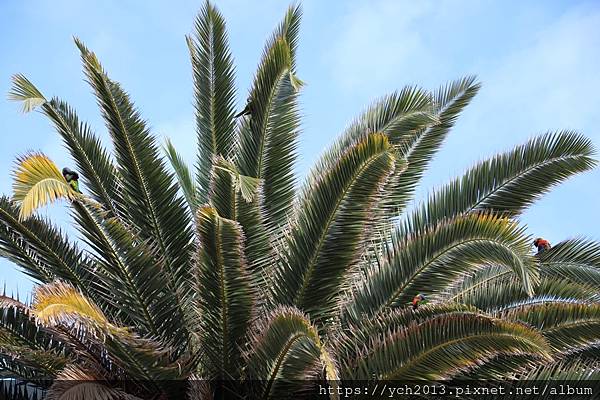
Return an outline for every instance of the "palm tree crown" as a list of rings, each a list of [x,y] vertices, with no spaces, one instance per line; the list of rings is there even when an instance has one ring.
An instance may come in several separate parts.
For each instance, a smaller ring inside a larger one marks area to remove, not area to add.
[[[17,159],[13,196],[0,198],[0,252],[38,282],[31,305],[6,296],[0,297],[0,375],[42,386],[50,398],[91,388],[105,398],[171,396],[165,381],[187,379],[190,396],[224,396],[234,383],[264,398],[300,390],[313,380],[341,381],[382,379],[511,378],[596,377],[600,351],[600,244],[582,238],[565,240],[537,256],[531,252],[531,240],[517,219],[524,210],[555,185],[595,166],[591,141],[571,130],[544,134],[508,152],[478,163],[461,177],[436,190],[414,210],[406,211],[422,176],[459,115],[480,89],[473,76],[458,80],[431,92],[411,85],[381,98],[360,115],[322,156],[300,186],[294,175],[300,120],[298,97],[303,85],[296,64],[301,8],[292,6],[266,44],[243,113],[236,109],[235,68],[222,15],[208,1],[197,17],[192,34],[187,38],[193,71],[198,157],[191,169],[169,141],[164,148],[166,157],[127,92],[108,76],[94,53],[77,39],[85,76],[94,93],[115,151],[109,152],[90,128],[63,99],[46,97],[24,76],[16,75],[10,97],[23,103],[23,111],[39,110],[52,122],[69,151],[81,177],[81,193],[62,176],[60,169],[42,153],[29,153]],[[67,200],[82,240],[75,242],[35,210],[59,199]],[[410,305],[417,294],[424,295],[428,303]]]

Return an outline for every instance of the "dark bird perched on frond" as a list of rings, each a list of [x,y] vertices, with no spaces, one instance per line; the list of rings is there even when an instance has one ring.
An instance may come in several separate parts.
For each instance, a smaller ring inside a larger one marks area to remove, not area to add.
[[[65,179],[71,188],[78,193],[82,193],[79,188],[79,176],[77,172],[73,171],[66,167],[62,169],[62,174]]]
[[[249,115],[251,115],[252,111],[252,104],[249,100],[243,110],[234,116],[234,118],[238,118],[242,116]]]
[[[539,254],[551,248],[551,244],[545,239],[541,238],[536,238],[533,243],[533,244],[537,249]]]
[[[412,301],[413,310],[416,310],[420,305],[425,304],[426,304],[427,300],[425,296],[423,294],[419,294],[415,296]]]

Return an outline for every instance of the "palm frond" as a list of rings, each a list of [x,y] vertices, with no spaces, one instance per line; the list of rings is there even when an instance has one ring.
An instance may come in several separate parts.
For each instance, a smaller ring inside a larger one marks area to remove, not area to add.
[[[198,210],[198,227],[201,246],[196,270],[197,286],[196,304],[198,317],[199,334],[203,348],[207,356],[205,363],[206,372],[210,377],[236,378],[241,355],[239,349],[252,317],[256,295],[251,286],[251,280],[248,274],[244,252],[242,231],[238,223],[220,217],[213,208],[206,206]]]
[[[555,352],[573,352],[575,349],[585,347],[600,341],[600,304],[579,302],[571,299],[565,300],[540,296],[501,308],[497,315],[508,320],[522,321],[540,330],[544,335]]]
[[[335,143],[330,151],[341,154],[349,148],[366,137],[369,133],[379,132],[387,135],[391,143],[404,147],[403,143],[429,125],[437,122],[430,92],[414,86],[407,86],[401,90],[383,97],[370,106],[366,111],[352,122],[339,139]],[[321,168],[327,165],[327,159],[323,156],[315,168]]]
[[[122,180],[123,195],[127,200],[126,205],[131,225],[136,228],[135,233],[153,249],[164,263],[165,267],[163,273],[167,280],[167,285],[174,293],[190,291],[190,257],[193,241],[190,216],[186,211],[184,201],[179,195],[175,177],[167,171],[163,161],[160,157],[155,138],[151,134],[127,95],[120,86],[107,77],[94,53],[91,52],[77,39],[76,43],[80,50],[86,76],[95,93],[114,145],[119,174]]]
[[[76,365],[70,365],[62,371],[47,392],[45,398],[49,400],[89,399],[100,400],[141,400],[140,398],[127,393],[120,388],[112,387],[105,377]]]
[[[197,196],[198,190],[194,181],[192,173],[185,162],[182,157],[177,151],[171,141],[168,138],[165,144],[165,153],[177,177],[179,185],[182,190],[191,212],[195,214],[198,205]]]
[[[259,392],[254,394],[258,398],[278,398],[285,394],[294,393],[298,395],[304,390],[310,389],[310,384],[323,377],[332,382],[339,380],[336,363],[321,342],[317,329],[313,326],[308,318],[297,309],[289,307],[279,307],[264,316],[256,322],[251,331],[247,350],[245,356],[248,367],[248,377],[260,383]],[[325,370],[325,376],[321,375]]]
[[[34,303],[32,307],[36,320],[45,325],[50,327],[60,325],[64,325],[69,326],[77,324],[80,320],[85,320],[106,329],[109,333],[116,333],[121,329],[111,324],[100,308],[94,304],[76,289],[69,285],[58,281],[53,283],[36,287],[33,294],[34,298]]]
[[[76,200],[79,196],[78,193],[70,187],[56,165],[46,156],[40,153],[31,153],[17,159],[17,163],[16,168],[13,174],[14,178],[13,185],[13,199],[20,204],[20,210],[19,219],[22,221],[32,215],[37,209],[60,199]]]
[[[557,381],[593,381],[598,382],[600,379],[600,369],[597,361],[587,361],[582,360],[568,363],[558,361],[553,363],[537,365],[538,367],[526,372],[519,376],[520,379],[538,381],[548,380]],[[541,399],[556,397],[550,393],[548,397],[537,397]]]
[[[247,202],[252,202],[257,193],[261,180],[251,176],[242,175],[234,163],[221,157],[216,157],[214,164],[214,168],[224,171],[230,174],[231,182],[236,193],[237,193]]]
[[[454,180],[431,195],[429,199],[415,214],[411,219],[425,223],[473,211],[491,210],[511,216],[516,216],[556,185],[574,175],[591,169],[597,162],[592,158],[594,150],[590,140],[574,132],[564,131],[556,133],[551,133],[537,137],[507,153],[501,154],[480,163],[468,171],[460,178]]]
[[[294,66],[295,48],[297,44],[301,12],[300,7],[290,7],[283,21],[267,43],[248,98],[249,118],[242,122],[240,130],[238,157],[236,161],[242,174],[264,180],[262,204],[265,214],[266,224],[271,231],[285,222],[291,208],[295,188],[294,165],[296,158],[297,140],[299,128],[298,95],[298,80],[295,76]]]
[[[466,77],[443,86],[433,93],[434,115],[437,121],[433,124],[411,136],[404,138],[401,143],[402,153],[407,160],[408,168],[401,176],[396,184],[395,202],[400,210],[411,200],[415,190],[428,165],[441,146],[462,110],[466,107],[477,93],[480,87],[475,77]]]
[[[540,256],[541,268],[544,273],[563,280],[593,288],[598,292],[600,288],[600,243],[584,239],[570,239],[556,244],[549,252],[544,253]]]
[[[484,265],[499,264],[510,268],[519,278],[520,282],[526,293],[531,294],[538,278],[537,266],[529,253],[530,243],[523,230],[515,222],[489,214],[473,214],[444,221],[436,225],[413,233],[410,227],[399,227],[393,234],[390,242],[386,247],[378,264],[372,266],[357,285],[346,306],[347,312],[356,317],[363,315],[372,315],[388,307],[396,307],[408,304],[412,297],[419,293],[434,295],[443,291],[446,285],[465,273],[475,270]]]
[[[199,149],[197,166],[198,204],[203,204],[208,201],[209,185],[213,158],[217,156],[230,157],[235,140],[235,125],[234,120],[235,108],[235,72],[233,64],[233,58],[230,52],[224,18],[214,6],[207,0],[196,19],[194,34],[187,39],[192,64],[195,94],[196,121]]]
[[[75,219],[81,229],[85,241],[93,252],[92,258],[96,266],[92,283],[99,289],[93,298],[103,309],[112,319],[136,326],[140,333],[161,338],[181,350],[185,349],[188,339],[188,323],[182,304],[183,294],[172,290],[166,283],[163,264],[155,259],[147,243],[140,242],[118,218],[107,218],[102,211],[75,203],[76,212]]]
[[[18,101],[22,102],[22,111],[25,113],[32,111],[47,101],[42,94],[24,75],[18,74],[13,76],[13,81],[18,84],[14,85],[9,92],[9,100]]]
[[[0,250],[3,257],[7,258],[22,268],[24,272],[39,282],[48,283],[56,279],[65,280],[85,292],[91,283],[90,266],[89,261],[75,245],[69,242],[61,231],[46,220],[34,215],[25,220],[20,220],[21,211],[19,205],[3,195],[0,199]]]
[[[0,307],[0,369],[4,370],[0,375],[4,378],[27,380],[36,380],[53,378],[67,363],[72,361],[72,349],[49,330],[40,326],[33,318],[27,306],[9,298],[4,298]]]
[[[119,194],[117,174],[108,153],[88,124],[80,121],[75,111],[65,102],[57,98],[53,98],[49,101],[45,101],[40,108],[42,113],[46,115],[53,124],[80,170],[86,191],[90,193],[91,197],[116,216],[120,213],[118,209],[122,202]],[[22,75],[15,75],[13,79],[13,92],[34,92],[41,96],[39,90],[26,78]]]
[[[390,331],[382,338],[376,336],[358,356],[344,371],[344,375],[356,379],[435,380],[451,377],[457,370],[476,364],[481,360],[499,353],[509,353],[516,354],[529,353],[539,355],[548,360],[550,357],[545,339],[541,334],[521,324],[504,321],[473,313],[453,313],[428,319],[421,323],[414,323],[400,329]]]
[[[276,271],[277,275],[273,286],[276,301],[282,304],[294,304],[309,314],[314,319],[319,319],[332,311],[345,282],[363,249],[361,245],[366,233],[364,228],[368,225],[372,212],[371,207],[378,198],[382,186],[393,171],[396,161],[393,149],[385,135],[379,134],[372,134],[349,150],[330,170],[321,171],[318,175],[314,174],[307,180],[295,217],[290,226],[286,246],[282,251],[282,268]]]

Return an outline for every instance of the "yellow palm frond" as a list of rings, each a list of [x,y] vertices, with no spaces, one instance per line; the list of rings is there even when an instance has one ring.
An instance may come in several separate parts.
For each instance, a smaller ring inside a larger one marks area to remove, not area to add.
[[[60,199],[67,199],[72,200],[78,197],[78,193],[71,188],[65,180],[55,163],[45,155],[40,153],[32,153],[17,159],[17,166],[14,172],[13,191],[13,199],[21,204],[19,218],[23,220],[29,217],[39,208]]]
[[[125,333],[126,329],[111,324],[100,308],[76,289],[72,286],[63,282],[59,281],[37,287],[34,291],[34,301],[32,309],[37,321],[47,326],[53,326],[61,324],[78,324],[94,328],[99,328],[103,331],[113,334]]]

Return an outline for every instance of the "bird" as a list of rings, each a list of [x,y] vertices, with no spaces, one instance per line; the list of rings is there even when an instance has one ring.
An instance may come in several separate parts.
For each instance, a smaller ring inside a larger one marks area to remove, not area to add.
[[[426,297],[422,294],[419,293],[419,294],[414,297],[412,301],[412,305],[414,311],[415,310],[422,304],[425,304],[427,300],[426,301]]]
[[[551,248],[551,244],[545,239],[540,237],[541,238],[537,238],[533,241],[533,245],[537,248],[539,254]]]
[[[243,110],[234,116],[234,118],[238,118],[242,116],[249,115],[252,113],[252,104],[249,100]]]
[[[66,167],[62,169],[62,174],[66,181],[73,190],[78,193],[82,193],[79,188],[79,176],[77,172],[73,171]]]

